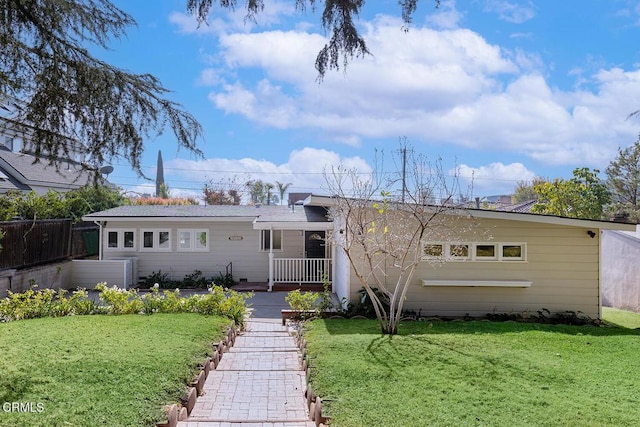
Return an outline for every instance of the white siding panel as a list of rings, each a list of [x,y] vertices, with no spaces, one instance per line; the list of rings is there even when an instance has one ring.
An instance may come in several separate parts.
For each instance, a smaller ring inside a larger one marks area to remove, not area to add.
[[[170,252],[140,251],[124,251],[104,250],[103,259],[110,259],[126,257],[138,257],[138,264],[139,276],[144,278],[152,273],[161,271],[169,275],[172,280],[182,280],[185,275],[191,274],[198,269],[204,276],[209,277],[225,272],[225,267],[231,262],[235,281],[241,278],[251,281],[266,281],[268,277],[268,253],[259,251],[260,239],[260,232],[253,229],[252,221],[213,221],[155,222],[113,222],[103,229],[104,237],[110,229],[133,229],[136,233],[136,243],[139,243],[141,229],[169,229],[171,233],[172,248]],[[203,229],[209,231],[209,250],[204,252],[177,251],[177,233],[178,229]]]
[[[106,282],[108,286],[117,286],[121,288],[127,288],[134,284],[132,273],[132,265],[131,261],[125,260],[72,260],[71,283],[72,287],[83,287],[88,289],[92,289],[99,283]]]

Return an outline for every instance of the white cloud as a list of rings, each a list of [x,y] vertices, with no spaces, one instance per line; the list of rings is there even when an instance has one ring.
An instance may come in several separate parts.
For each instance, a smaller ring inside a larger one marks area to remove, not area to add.
[[[485,10],[496,13],[498,14],[499,18],[505,21],[517,24],[525,22],[531,19],[535,16],[535,12],[533,4],[530,1],[525,5],[503,0],[485,0]]]
[[[550,86],[545,77],[546,67],[539,55],[519,50],[509,51],[487,42],[483,37],[466,28],[438,31],[428,28],[412,28],[408,33],[402,32],[402,21],[379,15],[374,21],[365,24],[364,34],[373,56],[351,61],[346,74],[330,72],[319,85],[313,66],[315,55],[326,40],[321,36],[300,31],[268,31],[254,34],[236,33],[220,37],[220,61],[226,64],[225,70],[212,68],[203,72],[201,79],[213,85],[209,98],[214,105],[228,114],[238,114],[261,126],[283,129],[302,129],[320,139],[338,141],[357,147],[366,138],[396,138],[400,135],[407,136],[415,144],[423,143],[456,145],[482,151],[488,149],[521,154],[552,165],[566,164],[604,167],[619,146],[625,146],[636,137],[638,124],[635,119],[625,120],[629,112],[637,110],[640,97],[640,72],[617,69],[600,69],[596,74],[579,76],[581,84],[576,90],[561,90]]]
[[[222,56],[227,65],[239,73],[245,68],[250,69],[257,67],[263,70],[267,77],[251,87],[240,79],[217,88],[209,97],[216,106],[228,113],[240,114],[263,125],[285,128],[320,128],[327,138],[357,144],[361,137],[397,136],[417,127],[421,116],[432,114],[437,116],[458,104],[468,102],[483,93],[497,89],[500,84],[492,76],[505,73],[515,73],[519,68],[497,48],[488,44],[476,34],[468,30],[440,32],[425,28],[402,32],[400,20],[380,16],[377,22],[367,28],[368,43],[375,56],[353,61],[349,66],[347,77],[338,73],[329,73],[322,84],[315,82],[314,56],[325,40],[318,35],[292,31],[286,32],[275,31],[258,34],[234,34],[221,38]]]
[[[278,181],[282,183],[292,183],[289,192],[312,192],[318,194],[326,194],[326,182],[324,174],[332,166],[342,165],[346,168],[355,169],[362,173],[371,173],[372,169],[365,160],[357,156],[353,157],[345,157],[335,152],[316,148],[305,147],[291,152],[286,162],[279,164],[270,161],[249,158],[235,159],[213,158],[201,160],[176,159],[165,162],[164,168],[166,180],[171,187],[171,182],[190,182],[200,188],[208,181],[225,184],[232,180],[242,184],[251,179],[274,183]],[[202,196],[200,191],[198,197]]]
[[[455,0],[451,0],[447,1],[442,1],[437,11],[427,16],[427,22],[439,28],[446,29],[453,29],[458,27],[458,24],[464,15],[459,11],[456,8]]]
[[[172,12],[169,16],[169,21],[177,27],[179,32],[187,34],[223,34],[234,31],[249,32],[258,27],[268,27],[279,24],[283,17],[290,16],[295,13],[295,6],[288,2],[272,0],[265,0],[264,10],[255,15],[253,19],[249,18],[245,7],[237,7],[234,9],[222,9],[216,6],[214,2],[210,16],[207,21],[199,24],[194,16],[181,12]]]
[[[518,181],[530,181],[537,175],[528,169],[521,163],[511,163],[506,165],[500,162],[496,162],[485,166],[476,167],[472,167],[465,164],[460,165],[457,169],[458,174],[462,183],[469,185],[473,185],[474,194],[485,194],[489,191],[501,194],[511,194]],[[455,171],[453,170],[448,172],[452,175]]]

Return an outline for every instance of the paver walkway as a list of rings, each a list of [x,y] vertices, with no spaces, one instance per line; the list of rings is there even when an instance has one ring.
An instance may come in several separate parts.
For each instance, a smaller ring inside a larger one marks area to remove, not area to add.
[[[279,319],[251,319],[247,322],[246,331],[238,336],[233,347],[222,358],[217,368],[209,373],[205,383],[203,396],[199,396],[188,420],[179,422],[177,427],[314,427],[315,423],[309,421],[304,392],[306,382],[305,373],[301,370],[298,349],[293,338],[281,324]]]

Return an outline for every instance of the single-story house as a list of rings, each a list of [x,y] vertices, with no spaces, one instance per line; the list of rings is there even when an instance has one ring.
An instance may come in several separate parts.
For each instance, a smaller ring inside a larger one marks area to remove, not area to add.
[[[161,271],[173,280],[180,280],[197,270],[207,277],[231,273],[236,281],[267,283],[271,289],[274,283],[322,283],[325,273],[329,278],[331,271],[332,247],[325,244],[326,233],[333,227],[327,216],[327,210],[321,206],[235,206],[194,205],[188,206],[123,206],[85,216],[83,220],[96,222],[100,227],[100,260],[113,260],[132,259],[132,281],[124,285],[136,285],[138,277],[146,277]],[[89,283],[79,283],[85,286]]]
[[[302,205],[284,206],[124,206],[84,216],[84,221],[94,221],[100,226],[101,260],[135,259],[140,277],[161,270],[178,280],[198,269],[207,275],[225,272],[226,266],[232,266],[235,281],[268,282],[270,288],[276,283],[318,283],[327,277],[338,300],[352,301],[356,298],[361,287],[342,249],[329,243],[330,233],[340,233],[338,222],[329,221],[327,213],[333,202],[330,197],[311,195]],[[584,220],[524,213],[469,209],[470,220],[487,233],[462,236],[455,242],[423,242],[430,251],[455,254],[451,261],[436,266],[427,259],[417,269],[408,290],[405,308],[427,315],[482,317],[489,313],[535,313],[543,308],[553,312],[572,310],[596,318],[600,318],[601,296],[601,234],[603,230],[632,231],[636,226],[615,222]]]

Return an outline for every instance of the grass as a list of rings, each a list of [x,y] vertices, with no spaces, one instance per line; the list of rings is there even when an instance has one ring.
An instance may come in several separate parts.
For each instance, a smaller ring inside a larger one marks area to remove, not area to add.
[[[307,335],[312,387],[317,394],[325,399],[326,412],[332,419],[331,426],[346,427],[379,425],[390,426],[594,426],[636,425],[640,415],[637,387],[640,381],[640,331],[611,327],[573,326],[474,321],[468,322],[407,322],[402,324],[397,336],[381,336],[376,321],[360,320],[318,320],[308,324]]]
[[[82,316],[34,319],[0,324],[0,406],[0,426],[151,426],[162,419],[162,405],[176,402],[184,392],[186,384],[196,373],[197,367],[210,352],[212,342],[220,338],[224,329],[230,324],[229,320],[195,314],[156,314],[149,316],[134,315],[116,316]],[[7,403],[33,404],[33,412],[9,412]]]
[[[638,313],[607,307],[602,307],[602,316],[604,321],[610,324],[625,328],[635,329],[640,327],[640,314]]]

